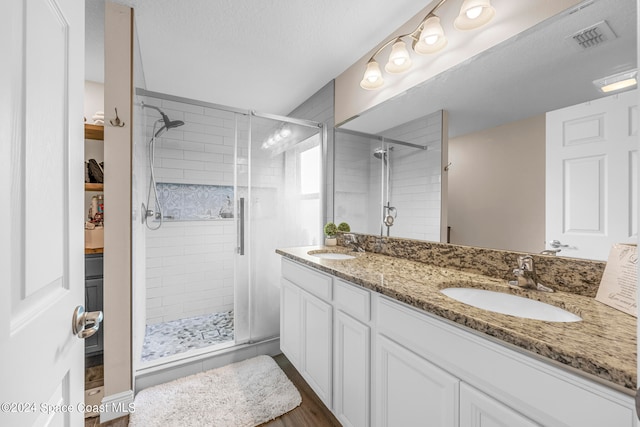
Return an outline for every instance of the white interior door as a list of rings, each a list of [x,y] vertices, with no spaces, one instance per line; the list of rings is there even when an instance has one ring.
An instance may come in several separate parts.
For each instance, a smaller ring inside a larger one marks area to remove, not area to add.
[[[546,248],[550,249],[559,246],[562,256],[606,260],[612,243],[635,243],[637,239],[637,192],[638,150],[637,89],[547,113],[546,120]],[[553,245],[554,239],[560,243]]]
[[[6,0],[0,19],[1,50],[3,61],[0,72],[0,194],[3,204],[0,214],[0,424],[6,426],[77,426],[83,424],[84,343],[72,333],[72,317],[75,307],[84,303],[83,280],[83,145],[82,112],[84,64],[84,2],[73,0]]]

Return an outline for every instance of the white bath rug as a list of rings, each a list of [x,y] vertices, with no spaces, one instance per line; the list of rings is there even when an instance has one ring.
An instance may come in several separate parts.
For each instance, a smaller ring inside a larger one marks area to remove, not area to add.
[[[129,427],[199,427],[203,426],[228,427],[252,427],[273,419],[297,407],[301,402],[301,397],[298,391],[272,358],[268,356],[259,356],[254,358],[190,376],[143,390],[135,396],[135,411],[130,416]]]

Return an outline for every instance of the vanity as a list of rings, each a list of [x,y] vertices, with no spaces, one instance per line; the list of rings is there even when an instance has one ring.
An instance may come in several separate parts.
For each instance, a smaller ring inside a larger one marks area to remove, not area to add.
[[[553,293],[511,289],[499,274],[480,274],[467,268],[456,268],[436,260],[440,257],[462,260],[469,257],[481,260],[478,249],[433,243],[436,250],[414,247],[392,256],[372,252],[356,253],[345,247],[309,247],[277,249],[282,258],[281,302],[281,349],[325,404],[345,426],[563,426],[635,426],[636,350],[636,327],[634,318],[595,301],[593,297],[564,291],[565,282]],[[583,319],[577,322],[549,322],[499,314],[464,304],[443,294],[441,289],[467,287],[515,294],[539,300],[576,314]],[[417,262],[416,256],[432,257],[436,262]],[[488,258],[500,259],[510,260],[505,254],[493,253]],[[323,253],[340,253],[348,256],[317,256]],[[388,246],[394,247],[394,239],[387,239]],[[409,241],[398,238],[399,246]]]

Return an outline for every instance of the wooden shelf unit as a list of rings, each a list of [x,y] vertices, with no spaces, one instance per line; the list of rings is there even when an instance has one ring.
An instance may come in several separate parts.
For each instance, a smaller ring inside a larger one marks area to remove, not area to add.
[[[102,183],[85,183],[85,191],[90,191],[103,192],[104,190],[104,184]]]
[[[89,124],[84,124],[84,138],[87,139],[100,140],[104,140],[104,126]]]

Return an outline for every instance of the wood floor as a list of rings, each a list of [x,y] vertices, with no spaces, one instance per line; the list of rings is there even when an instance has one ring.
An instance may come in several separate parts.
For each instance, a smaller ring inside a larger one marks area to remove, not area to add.
[[[302,399],[301,405],[289,412],[269,422],[263,424],[259,427],[337,427],[341,425],[329,410],[325,406],[283,354],[279,354],[273,358],[300,392]],[[89,418],[85,420],[85,427],[128,427],[128,416],[102,424],[98,423],[98,418]]]
[[[326,407],[284,355],[281,354],[274,357],[274,359],[299,391],[302,398],[302,402],[300,406],[289,412],[269,422],[262,424],[261,427],[267,426],[270,427],[319,427],[342,426],[331,412]]]

